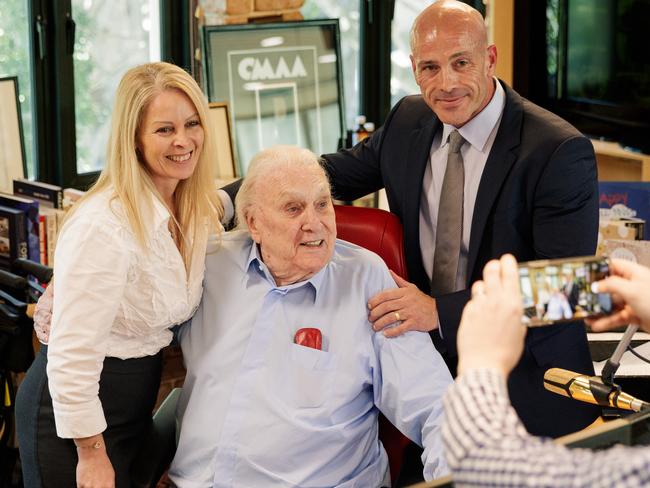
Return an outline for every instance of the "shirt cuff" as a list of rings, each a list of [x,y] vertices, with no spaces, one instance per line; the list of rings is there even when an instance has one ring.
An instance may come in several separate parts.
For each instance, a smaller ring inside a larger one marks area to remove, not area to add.
[[[77,404],[73,407],[53,401],[53,406],[57,435],[61,438],[83,438],[93,436],[101,433],[108,427],[104,415],[102,406],[98,397],[92,400],[83,404]]]
[[[224,208],[224,215],[222,221],[223,226],[228,228],[228,224],[233,220],[234,216],[234,206],[232,201],[228,193],[221,189],[218,190],[218,195],[221,200],[222,204]]]

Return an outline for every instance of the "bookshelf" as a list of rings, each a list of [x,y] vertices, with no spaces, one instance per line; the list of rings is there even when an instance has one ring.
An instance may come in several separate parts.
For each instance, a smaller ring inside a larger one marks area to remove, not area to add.
[[[598,177],[600,181],[650,181],[650,155],[643,154],[625,149],[617,143],[592,140],[596,156],[598,168]]]

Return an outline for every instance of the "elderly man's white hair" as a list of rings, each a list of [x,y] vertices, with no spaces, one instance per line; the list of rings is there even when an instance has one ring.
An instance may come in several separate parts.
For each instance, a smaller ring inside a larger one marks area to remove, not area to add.
[[[277,145],[261,151],[254,156],[250,162],[246,176],[235,198],[235,204],[237,216],[237,226],[241,229],[247,229],[246,216],[256,202],[256,197],[259,192],[260,185],[268,184],[270,180],[280,177],[290,169],[303,168],[317,168],[329,186],[329,181],[321,160],[318,156],[308,149],[287,145]]]

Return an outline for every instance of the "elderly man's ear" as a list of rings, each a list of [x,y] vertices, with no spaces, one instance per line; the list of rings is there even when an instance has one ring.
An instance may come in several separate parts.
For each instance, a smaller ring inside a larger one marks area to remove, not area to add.
[[[260,233],[254,213],[255,212],[247,212],[245,217],[247,226],[250,234],[252,238],[256,243],[260,244]]]

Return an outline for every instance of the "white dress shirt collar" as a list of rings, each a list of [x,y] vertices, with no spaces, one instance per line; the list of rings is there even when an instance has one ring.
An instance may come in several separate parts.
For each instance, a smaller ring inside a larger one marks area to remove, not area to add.
[[[147,229],[153,233],[163,225],[168,225],[168,222],[171,217],[169,210],[163,202],[155,195],[151,191],[146,191],[141,194],[141,199],[144,205],[140,208],[150,208],[152,215],[151,220],[144,218],[145,226],[147,226],[147,222],[151,222],[151,228]]]
[[[491,100],[485,108],[468,122],[458,129],[452,125],[447,124],[443,124],[442,142],[441,147],[447,144],[449,135],[453,130],[457,130],[465,140],[471,144],[478,152],[483,152],[490,135],[500,119],[505,103],[505,91],[498,80],[494,78],[495,87],[495,92]]]

